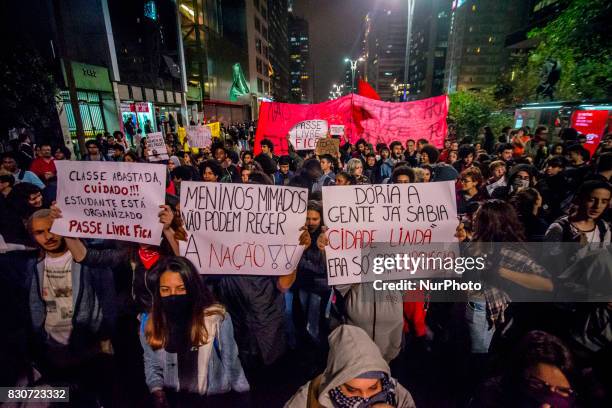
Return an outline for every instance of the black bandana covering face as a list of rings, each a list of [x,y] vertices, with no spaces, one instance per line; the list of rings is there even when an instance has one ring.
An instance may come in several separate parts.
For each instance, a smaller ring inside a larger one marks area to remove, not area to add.
[[[333,389],[328,393],[333,404],[334,408],[368,408],[376,404],[383,403],[396,407],[395,386],[389,379],[387,375],[384,375],[381,380],[382,384],[382,391],[367,399],[360,397],[348,397],[343,394],[339,386]]]

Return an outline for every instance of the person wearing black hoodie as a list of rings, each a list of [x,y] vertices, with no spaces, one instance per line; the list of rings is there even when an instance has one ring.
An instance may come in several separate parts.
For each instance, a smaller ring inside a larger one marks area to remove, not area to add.
[[[564,209],[569,207],[572,194],[564,171],[567,162],[565,158],[561,156],[553,156],[545,163],[544,174],[535,187],[542,197],[542,211],[544,219],[550,223],[564,214]]]

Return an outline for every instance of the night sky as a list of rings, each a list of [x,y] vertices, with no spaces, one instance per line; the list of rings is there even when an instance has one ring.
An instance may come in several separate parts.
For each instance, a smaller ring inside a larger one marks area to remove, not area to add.
[[[377,0],[294,0],[294,13],[298,16],[306,18],[309,23],[311,55],[314,73],[314,102],[321,102],[327,99],[333,83],[339,83],[342,79],[345,67],[344,58],[358,56],[360,52],[359,39],[363,25],[363,19],[370,8],[376,6]]]

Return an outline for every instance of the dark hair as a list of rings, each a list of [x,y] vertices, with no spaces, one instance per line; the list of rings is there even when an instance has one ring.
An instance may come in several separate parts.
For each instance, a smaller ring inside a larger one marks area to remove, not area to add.
[[[428,140],[424,138],[421,138],[417,140],[417,143],[423,144],[425,145],[429,143],[429,141]]]
[[[599,173],[612,170],[612,152],[607,152],[600,155],[597,162],[597,172]]]
[[[578,139],[578,133],[576,129],[572,128],[564,128],[563,130],[562,128],[558,135],[560,139],[566,142],[575,141]]]
[[[189,181],[193,179],[193,171],[192,171],[190,166],[182,165],[175,168],[174,169],[171,173],[172,177],[175,178],[179,179],[182,181]]]
[[[524,227],[519,220],[515,209],[509,203],[496,199],[484,201],[474,215],[474,233],[473,240],[483,242],[524,242]]]
[[[15,185],[15,177],[11,174],[0,174],[0,182],[7,183],[9,183],[9,186],[12,187]]]
[[[253,157],[253,153],[254,152],[246,150],[248,151],[243,151],[240,156],[240,158],[243,162],[246,155],[250,155],[252,159]]]
[[[59,149],[62,152],[67,160],[70,160],[72,156],[72,155],[71,151],[65,146],[61,145],[54,148],[53,151],[54,155]]]
[[[290,156],[286,155],[284,155],[280,157],[278,163],[280,165],[289,165],[291,164],[291,160]]]
[[[329,154],[324,154],[320,156],[319,157],[319,158],[322,162],[322,160],[326,160],[333,164],[334,164],[336,160],[335,161],[334,157]]]
[[[556,367],[563,372],[566,376],[570,377],[573,369],[573,359],[569,350],[559,338],[543,331],[538,330],[527,333],[520,341],[512,357],[511,373],[518,379],[522,377],[526,371],[541,363],[548,364]]]
[[[85,142],[86,149],[93,145],[95,145],[95,147],[100,148],[99,143],[94,139],[90,139]]]
[[[386,143],[383,143],[381,142],[376,144],[376,151],[381,151],[381,149],[386,148],[387,148],[387,147]]]
[[[366,145],[367,143],[365,139],[361,138],[356,141],[355,146],[358,146],[360,144]]]
[[[545,167],[549,166],[552,167],[556,167],[565,168],[567,165],[567,160],[565,157],[561,156],[551,156],[545,163]]]
[[[389,146],[389,150],[392,152],[395,146],[399,146],[403,148],[402,143],[398,141],[392,141]]]
[[[323,207],[321,201],[315,200],[309,200],[307,204],[307,211],[314,211],[318,212],[321,216],[321,225],[323,225]]]
[[[501,154],[506,150],[514,150],[514,148],[512,144],[510,143],[503,143],[499,145],[497,149],[497,154]]]
[[[462,160],[466,158],[471,154],[475,157],[476,156],[476,152],[474,147],[470,145],[464,145],[466,144],[459,146],[458,153],[458,160]]]
[[[134,151],[130,150],[125,154],[124,159],[125,162],[125,157],[130,157],[135,162],[140,162],[140,159]]]
[[[434,145],[426,144],[421,149],[421,154],[425,153],[428,155],[430,163],[436,163],[438,159],[439,155],[439,153],[438,149],[433,146]]]
[[[588,161],[590,157],[590,152],[586,149],[580,144],[576,143],[578,144],[573,144],[567,147],[565,153],[575,152],[581,155],[581,156],[584,161]]]
[[[575,205],[579,205],[589,199],[592,192],[597,189],[604,189],[609,190],[612,196],[612,184],[604,181],[593,180],[586,181],[579,187],[573,200]]]
[[[125,152],[125,147],[123,145],[119,144],[116,145],[112,147],[115,151],[118,150],[124,152]]]
[[[336,173],[336,179],[339,179],[337,178],[342,177],[348,180],[348,184],[351,185],[355,185],[356,183],[356,181],[354,177],[348,173],[344,171],[343,171]]]
[[[302,165],[302,168],[305,173],[308,177],[313,178],[316,176],[318,177],[322,174],[322,170],[320,162],[316,159],[315,158],[311,158],[304,161]]]
[[[400,175],[404,175],[408,177],[410,183],[414,183],[416,178],[414,171],[409,167],[407,166],[400,166],[396,168],[395,168],[392,173],[391,179],[393,183],[396,183],[398,178]]]
[[[539,194],[537,190],[533,188],[528,188],[520,191],[513,195],[510,202],[515,209],[520,219],[525,220],[533,214],[533,210],[536,202],[539,196]]]
[[[254,159],[254,161],[258,162],[261,166],[263,170],[266,174],[273,174],[276,172],[277,168],[275,161],[270,157],[268,155],[262,154],[258,154]]]
[[[216,311],[205,310],[217,304],[212,294],[205,286],[195,266],[185,257],[171,256],[160,260],[152,270],[151,275],[156,277],[151,313],[145,327],[145,337],[147,342],[154,350],[162,348],[166,345],[169,339],[169,334],[167,318],[163,310],[160,291],[160,280],[163,273],[167,271],[179,273],[186,289],[186,294],[191,302],[190,336],[191,344],[195,347],[208,343],[210,339],[205,324],[205,317],[217,313],[222,315],[222,310]]]
[[[219,181],[222,177],[222,173],[223,171],[220,165],[214,160],[209,160],[202,162],[199,167],[201,177],[203,177],[203,175],[207,167],[211,169],[211,170],[216,176]]]
[[[271,152],[272,151],[274,150],[274,145],[272,141],[269,139],[265,138],[260,142],[260,146],[268,146]]]
[[[274,183],[272,179],[266,174],[264,172],[258,171],[253,171],[249,176],[249,182],[252,184],[269,185],[273,185]]]
[[[5,158],[9,158],[15,160],[17,163],[19,168],[18,156],[16,152],[12,151],[6,151],[1,154],[0,157],[3,161]]]

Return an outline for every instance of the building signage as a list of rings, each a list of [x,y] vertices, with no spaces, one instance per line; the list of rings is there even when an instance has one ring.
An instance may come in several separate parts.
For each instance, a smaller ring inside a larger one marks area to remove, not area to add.
[[[105,92],[112,92],[112,86],[109,77],[108,69],[105,67],[87,64],[86,64],[73,61],[71,62],[76,88],[80,90],[91,90]]]

